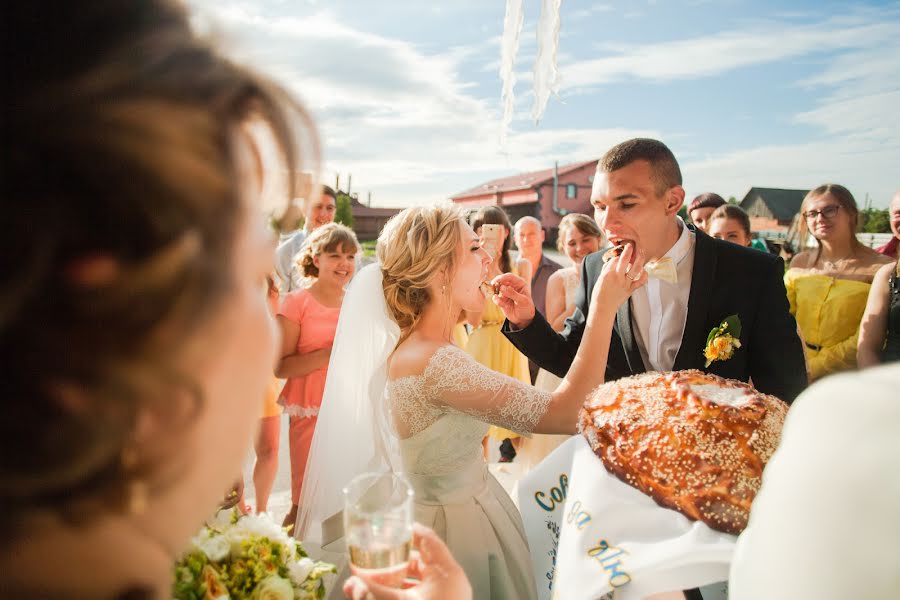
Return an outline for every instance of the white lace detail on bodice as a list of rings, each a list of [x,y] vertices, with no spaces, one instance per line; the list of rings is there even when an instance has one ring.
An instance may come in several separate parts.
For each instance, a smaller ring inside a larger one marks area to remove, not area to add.
[[[448,345],[436,350],[422,374],[399,378],[388,383],[394,423],[401,440],[401,451],[405,468],[411,472],[440,473],[450,471],[479,458],[481,454],[481,441],[490,423],[522,433],[531,432],[549,408],[551,394],[484,367],[461,349]]]
[[[431,402],[426,401],[423,397],[423,376],[408,376],[389,382],[389,391],[395,419],[395,426],[402,437],[410,437],[424,430],[433,423],[443,414],[444,410],[440,407]]]

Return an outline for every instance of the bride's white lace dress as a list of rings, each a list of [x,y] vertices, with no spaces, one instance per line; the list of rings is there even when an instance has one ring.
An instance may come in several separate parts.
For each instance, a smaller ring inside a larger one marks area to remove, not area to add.
[[[415,490],[415,519],[435,530],[445,541],[466,572],[476,599],[534,599],[536,592],[529,553],[520,515],[503,488],[488,471],[483,456],[481,443],[490,423],[523,433],[532,431],[550,405],[550,394],[482,366],[459,348],[447,344],[436,351],[422,374],[399,378],[387,384],[394,422],[400,438],[400,452],[404,470]]]

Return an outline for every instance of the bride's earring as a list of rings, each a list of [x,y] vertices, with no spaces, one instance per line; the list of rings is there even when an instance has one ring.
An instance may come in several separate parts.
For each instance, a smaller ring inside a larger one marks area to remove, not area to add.
[[[446,319],[447,325],[447,333],[448,339],[452,339],[453,328],[455,324],[453,320],[452,309],[452,303],[450,299],[447,294],[447,287],[446,283],[443,283],[441,288],[442,292],[442,296],[445,300],[447,307],[447,315]]]

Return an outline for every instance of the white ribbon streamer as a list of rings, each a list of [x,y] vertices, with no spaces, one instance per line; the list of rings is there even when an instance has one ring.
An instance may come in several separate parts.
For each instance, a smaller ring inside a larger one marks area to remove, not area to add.
[[[501,100],[503,107],[503,115],[501,123],[500,141],[501,147],[505,147],[507,139],[507,131],[512,121],[515,107],[514,87],[516,82],[515,63],[519,47],[519,36],[521,32],[524,19],[523,0],[507,0],[503,34],[501,41],[501,60],[500,75],[502,82]]]
[[[557,59],[560,25],[560,10],[561,0],[542,0],[541,12],[536,31],[538,46],[538,52],[534,67],[533,85],[535,98],[532,113],[535,124],[539,122],[545,110],[550,94],[558,95],[560,83],[559,72],[557,66]]]

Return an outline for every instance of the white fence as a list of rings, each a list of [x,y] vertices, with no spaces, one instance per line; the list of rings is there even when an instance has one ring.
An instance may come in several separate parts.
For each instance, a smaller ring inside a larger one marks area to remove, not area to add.
[[[893,237],[893,233],[858,233],[857,236],[858,240],[865,245],[871,248],[875,248],[886,244]]]
[[[857,233],[857,239],[864,245],[871,248],[875,248],[884,245],[893,237],[893,233]],[[811,248],[817,246],[817,241],[811,234],[807,241],[806,248]]]

